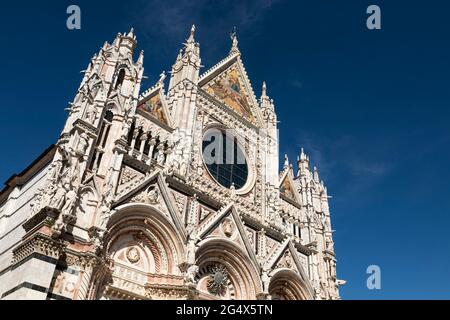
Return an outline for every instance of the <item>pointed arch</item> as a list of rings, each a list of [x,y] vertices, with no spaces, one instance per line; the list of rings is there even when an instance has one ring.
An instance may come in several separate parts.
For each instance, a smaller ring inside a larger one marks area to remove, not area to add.
[[[272,275],[269,287],[269,293],[274,300],[312,300],[313,296],[308,288],[306,284],[297,273],[289,269],[279,269]]]
[[[121,87],[125,79],[126,74],[126,70],[123,68],[121,68],[117,74],[117,76],[115,82],[114,88],[116,91],[119,87],[120,85]]]
[[[93,279],[97,286],[96,299],[104,297],[110,298],[120,295],[128,298],[133,297],[144,299],[147,286],[157,284],[171,284],[180,285],[184,282],[179,268],[184,256],[184,249],[182,237],[172,223],[158,210],[150,205],[142,204],[126,204],[113,211],[107,225],[107,231],[104,241],[104,256],[113,262],[109,268],[109,272],[101,274],[99,279]]]
[[[164,213],[160,211],[156,208],[150,205],[141,203],[132,203],[123,205],[115,209],[112,214],[108,223],[107,227],[109,238],[118,230],[120,230],[126,226],[133,226],[146,228],[148,230],[153,230],[160,236],[160,240],[168,245],[175,256],[177,262],[180,264],[184,253],[184,243],[183,236],[172,222],[168,220]],[[178,272],[178,264],[171,270]]]
[[[255,300],[257,296],[262,290],[258,267],[256,267],[246,253],[233,242],[225,239],[212,237],[205,240],[199,243],[199,248],[196,253],[196,263],[199,268],[199,272],[197,276],[197,288],[200,293],[200,298],[209,299]]]

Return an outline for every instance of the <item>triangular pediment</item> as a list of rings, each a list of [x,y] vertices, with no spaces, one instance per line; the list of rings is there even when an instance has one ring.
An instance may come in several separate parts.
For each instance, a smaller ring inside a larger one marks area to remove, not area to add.
[[[185,233],[184,227],[181,218],[182,215],[179,211],[179,209],[173,195],[166,184],[160,171],[158,169],[155,173],[142,177],[138,177],[131,181],[130,187],[118,193],[113,207],[117,207],[123,204],[130,203],[141,203],[149,205],[153,207],[159,211],[171,221],[184,236]]]
[[[200,88],[226,106],[236,114],[257,127],[261,122],[261,116],[258,104],[251,84],[239,55],[232,55],[215,66],[201,76],[199,84]]]
[[[199,237],[202,239],[206,239],[211,237],[220,238],[233,242],[245,252],[247,253],[256,266],[259,266],[258,261],[251,242],[249,238],[248,233],[239,216],[233,204],[228,205],[206,219],[205,223],[199,227]]]
[[[293,172],[292,168],[289,168],[281,175],[279,188],[280,190],[280,194],[287,198],[288,199],[298,204],[302,204],[300,200],[301,198],[296,188],[295,188]]]
[[[141,100],[137,108],[138,111],[142,114],[156,120],[161,123],[168,126],[172,126],[172,120],[169,112],[167,103],[166,98],[163,92],[163,86],[156,86],[145,93],[145,97]]]
[[[309,279],[307,272],[305,269],[304,264],[300,259],[299,254],[291,241],[288,239],[283,242],[281,247],[277,250],[277,254],[268,259],[264,267],[267,270],[272,270],[272,272],[276,272],[277,269],[289,269],[295,272],[307,283],[309,283],[308,279]]]

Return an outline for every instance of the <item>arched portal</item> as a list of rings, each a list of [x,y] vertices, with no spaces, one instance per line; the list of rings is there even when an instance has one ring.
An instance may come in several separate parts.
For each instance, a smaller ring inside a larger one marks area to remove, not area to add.
[[[97,279],[95,284],[97,288],[95,299],[141,299],[147,298],[152,299],[156,298],[151,289],[155,286],[165,285],[173,289],[183,285],[183,279],[178,266],[182,262],[184,251],[182,237],[166,216],[151,206],[143,204],[132,204],[120,207],[111,217],[107,228],[108,232],[104,242],[105,244],[104,253],[107,258],[112,261],[108,276],[103,275]]]
[[[256,299],[256,294],[262,291],[257,268],[244,251],[231,241],[223,239],[211,238],[200,243],[200,247],[196,255],[199,271],[196,278],[200,299],[251,300]]]
[[[271,279],[269,287],[269,293],[273,300],[309,300],[313,298],[309,292],[304,282],[297,273],[291,270],[285,269],[281,269],[274,274]]]

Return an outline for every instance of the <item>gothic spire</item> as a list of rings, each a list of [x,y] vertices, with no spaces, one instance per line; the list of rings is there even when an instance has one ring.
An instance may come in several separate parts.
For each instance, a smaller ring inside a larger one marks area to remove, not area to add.
[[[195,38],[196,26],[194,25],[192,25],[189,38],[188,37],[187,43],[195,43]]]
[[[137,64],[142,65],[143,65],[144,54],[144,50],[141,50],[137,61]]]
[[[301,153],[299,157],[298,158],[298,174],[296,175],[300,176],[308,174],[309,170],[309,158],[305,153],[303,148],[301,148]]]
[[[320,179],[317,167],[316,166],[314,167],[313,178],[316,183],[320,183]]]
[[[136,39],[135,35],[134,34],[134,28],[131,28],[127,35],[125,36],[132,39]]]
[[[196,26],[194,25],[192,25],[191,29],[190,34],[184,45],[184,53],[187,54],[191,52],[195,54],[195,55],[199,55],[199,45],[200,44],[196,43],[195,38]]]
[[[289,159],[287,154],[285,154],[285,156],[284,169],[289,168],[290,164],[289,163]]]
[[[194,24],[190,30],[190,34],[183,47],[180,51],[174,64],[172,68],[171,74],[171,78],[169,86],[169,91],[176,85],[185,79],[190,81],[193,83],[197,83],[199,74],[199,70],[201,66],[200,49],[200,45],[196,42],[195,37],[196,28]]]
[[[304,151],[304,148],[301,148],[300,160],[303,161],[307,161],[307,157]]]
[[[267,98],[267,86],[265,81],[263,82],[262,91],[262,97],[260,98],[264,99],[262,98]]]

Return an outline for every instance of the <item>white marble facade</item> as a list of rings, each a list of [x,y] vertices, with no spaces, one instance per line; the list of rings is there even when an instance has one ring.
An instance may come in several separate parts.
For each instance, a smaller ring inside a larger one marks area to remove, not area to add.
[[[194,26],[168,76],[163,72],[154,87],[140,90],[145,66],[143,51],[135,62],[132,57],[137,44],[133,30],[117,36],[112,44],[106,43],[92,59],[70,108],[68,118],[58,141],[22,173],[10,179],[0,195],[0,299],[222,299],[339,299],[338,283],[327,191],[316,169],[310,170],[309,158],[302,149],[294,167],[286,157],[280,173],[276,108],[264,83],[260,99],[255,96],[241,58],[237,37],[233,35],[230,53],[210,69],[201,73],[200,45],[196,42]],[[207,165],[202,151],[205,134],[212,131],[228,133],[246,159],[243,167],[215,171]]]

